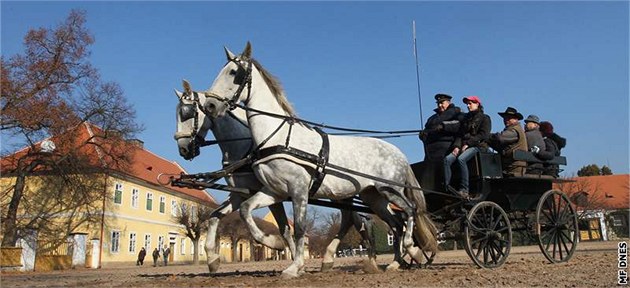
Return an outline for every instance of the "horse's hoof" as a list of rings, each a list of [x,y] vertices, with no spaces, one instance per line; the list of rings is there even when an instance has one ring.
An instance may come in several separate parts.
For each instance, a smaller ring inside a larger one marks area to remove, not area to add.
[[[334,262],[330,262],[326,263],[322,263],[321,268],[321,272],[325,272],[329,271],[333,268]]]
[[[286,270],[282,272],[281,277],[283,279],[289,279],[296,278],[300,275],[294,271],[288,271]]]
[[[216,273],[214,272],[218,271],[220,264],[220,260],[218,257],[212,261],[209,261],[208,266],[210,274],[211,273]]]
[[[363,261],[363,271],[368,274],[374,274],[379,273],[381,272],[376,263],[373,259],[367,259]]]
[[[398,262],[393,262],[386,267],[386,271],[399,271],[400,265]]]

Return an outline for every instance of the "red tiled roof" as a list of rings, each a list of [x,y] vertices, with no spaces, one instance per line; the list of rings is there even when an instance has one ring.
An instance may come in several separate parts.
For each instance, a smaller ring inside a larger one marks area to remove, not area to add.
[[[126,169],[122,169],[105,154],[103,150],[95,145],[82,145],[79,150],[81,155],[86,155],[91,165],[103,167],[104,164],[109,168],[120,173],[142,180],[154,186],[161,186],[176,193],[181,193],[190,196],[207,203],[212,206],[216,206],[216,202],[209,194],[202,190],[191,189],[167,186],[164,186],[159,183],[157,177],[161,174],[179,174],[186,171],[174,161],[169,161],[157,155],[130,141],[119,140],[113,143],[99,143],[103,149],[108,149],[128,152],[131,160],[131,166]],[[91,124],[86,123],[69,132],[51,137],[50,140],[57,144],[57,150],[62,151],[76,146],[68,142],[80,143],[87,141],[92,135],[103,133],[103,130]],[[31,147],[27,147],[0,159],[0,166],[2,169],[2,174],[9,172],[16,167],[17,161],[31,151]],[[70,132],[77,132],[73,137]],[[96,137],[91,141],[98,141]],[[33,147],[40,147],[38,143]],[[66,145],[58,145],[62,143]]]
[[[629,198],[630,190],[630,174],[619,174],[617,175],[607,175],[599,176],[577,177],[571,179],[577,181],[575,187],[589,187],[596,190],[596,193],[602,193],[601,200],[605,206],[610,209],[626,209],[630,208],[630,202]],[[566,192],[578,192],[576,191],[563,191]],[[585,191],[588,193],[592,191]]]

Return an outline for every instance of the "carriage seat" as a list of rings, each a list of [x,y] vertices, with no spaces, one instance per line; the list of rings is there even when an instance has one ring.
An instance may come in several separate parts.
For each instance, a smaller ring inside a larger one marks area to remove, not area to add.
[[[530,178],[537,178],[554,179],[557,178],[551,175],[549,176],[547,172],[557,175],[560,171],[546,171],[547,169],[551,169],[560,170],[556,168],[551,168],[555,165],[567,165],[566,157],[562,156],[556,156],[552,159],[548,160],[543,160],[535,156],[532,152],[519,150],[515,150],[513,156],[515,160],[524,161],[528,163],[528,167],[535,167],[537,168],[529,169],[523,177]],[[537,165],[531,166],[533,164],[542,164],[548,167],[544,168],[540,168],[541,165]]]

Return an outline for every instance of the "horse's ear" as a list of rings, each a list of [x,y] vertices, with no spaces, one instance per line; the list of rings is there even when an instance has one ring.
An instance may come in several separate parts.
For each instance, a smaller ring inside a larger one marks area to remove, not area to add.
[[[174,89],[174,91],[177,97],[180,99],[183,97],[183,93],[179,91],[176,89]]]
[[[224,47],[225,53],[226,53],[227,61],[231,61],[235,59],[236,58],[235,54],[230,51],[227,47]]]
[[[242,58],[251,59],[252,50],[251,43],[248,41],[241,55]]]
[[[183,83],[184,93],[187,94],[191,94],[192,92],[191,86],[190,85],[188,81],[187,80],[183,80],[182,85]]]

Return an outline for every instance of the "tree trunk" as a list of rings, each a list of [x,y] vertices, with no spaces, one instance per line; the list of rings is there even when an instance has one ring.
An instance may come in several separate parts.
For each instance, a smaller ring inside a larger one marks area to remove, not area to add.
[[[17,215],[20,203],[23,196],[25,185],[26,176],[34,170],[39,165],[39,161],[32,161],[27,167],[23,167],[22,160],[21,158],[18,162],[16,171],[17,173],[15,186],[7,212],[7,216],[3,221],[4,226],[3,229],[3,239],[1,245],[3,247],[14,247],[16,244],[18,235],[17,222]]]
[[[24,191],[26,174],[24,171],[18,170],[18,174],[16,177],[16,181],[11,199],[4,222],[4,227],[3,238],[1,246],[4,247],[14,247],[16,243],[17,239],[17,214],[19,205]]]
[[[232,238],[231,241],[232,239],[232,261],[233,263],[238,262],[238,240],[240,239],[236,238]]]
[[[192,242],[194,246],[193,253],[193,265],[198,265],[199,263],[199,238],[195,239],[194,238]]]

